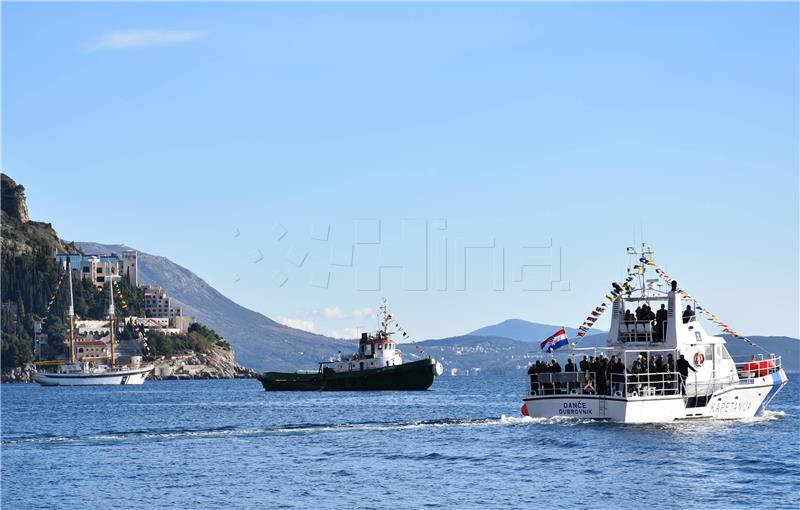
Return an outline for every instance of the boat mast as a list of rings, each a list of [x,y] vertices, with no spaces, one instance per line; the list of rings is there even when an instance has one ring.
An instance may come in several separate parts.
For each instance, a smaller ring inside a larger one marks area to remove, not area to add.
[[[115,365],[115,342],[114,338],[115,320],[114,300],[113,289],[113,279],[107,270],[105,272],[109,281],[109,306],[108,311],[110,326],[110,365],[113,369]]]
[[[69,338],[70,360],[70,364],[74,364],[76,362],[75,355],[74,330],[74,308],[73,293],[72,274],[70,258],[68,256],[65,264],[66,276],[69,281],[69,306],[68,310],[69,326]]]
[[[381,330],[384,339],[389,339],[389,327],[392,317],[389,311],[389,306],[388,301],[385,297],[380,307],[381,315]]]

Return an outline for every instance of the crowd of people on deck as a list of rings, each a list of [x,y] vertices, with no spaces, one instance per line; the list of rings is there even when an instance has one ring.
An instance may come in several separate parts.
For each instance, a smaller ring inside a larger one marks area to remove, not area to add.
[[[577,365],[571,357],[567,359],[563,373],[574,373],[574,376],[542,376],[542,374],[562,373],[561,365],[555,358],[549,362],[537,361],[527,369],[531,380],[531,393],[539,393],[540,389],[546,394],[568,393],[576,389],[585,394],[612,395],[626,391],[630,394],[646,386],[654,389],[655,393],[659,395],[676,393],[675,376],[676,370],[682,390],[689,371],[696,371],[681,354],[676,363],[672,353],[668,353],[665,360],[663,354],[642,352],[627,368],[621,356],[614,355],[610,357],[604,355],[592,356],[584,355]]]
[[[664,303],[655,313],[647,302],[637,307],[633,312],[627,308],[624,313],[624,323],[628,325],[634,325],[638,323],[643,323],[650,324],[652,328],[652,341],[657,342],[662,342],[666,340],[668,312]],[[632,330],[629,334],[632,341],[649,341],[647,332],[636,330]],[[689,304],[682,313],[683,323],[687,323],[694,320],[695,313]]]

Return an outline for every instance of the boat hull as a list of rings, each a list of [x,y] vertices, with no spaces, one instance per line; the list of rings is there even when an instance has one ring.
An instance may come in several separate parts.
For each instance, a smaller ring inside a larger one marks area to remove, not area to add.
[[[436,361],[430,358],[399,365],[379,368],[346,372],[285,373],[275,372],[267,372],[258,377],[266,391],[420,391],[427,390],[432,384],[436,375]]]
[[[681,395],[649,397],[622,397],[573,394],[561,395],[532,395],[523,399],[525,412],[532,417],[563,417],[604,420],[627,423],[659,423],[685,420],[708,419],[740,419],[751,418],[760,414],[788,381],[785,373],[782,369],[765,376],[754,378],[745,383],[732,384],[713,393],[702,406],[688,407],[692,400]]]
[[[39,372],[35,374],[34,381],[43,386],[85,386],[108,385],[142,385],[146,379],[147,375],[153,370],[152,364],[138,369],[128,369],[108,371],[99,371],[95,373],[59,373]]]

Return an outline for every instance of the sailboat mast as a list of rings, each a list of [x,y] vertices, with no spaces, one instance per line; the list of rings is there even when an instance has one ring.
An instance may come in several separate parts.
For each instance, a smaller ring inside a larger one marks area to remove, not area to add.
[[[107,269],[105,273],[109,279],[109,306],[108,311],[110,327],[110,365],[113,369],[115,365],[115,313],[114,304],[113,283],[113,279]]]
[[[72,276],[71,263],[68,256],[65,268],[66,268],[66,276],[69,281],[69,306],[68,310],[69,326],[69,339],[70,359],[70,363],[73,364],[76,362],[75,355],[74,326],[74,310],[73,291]]]

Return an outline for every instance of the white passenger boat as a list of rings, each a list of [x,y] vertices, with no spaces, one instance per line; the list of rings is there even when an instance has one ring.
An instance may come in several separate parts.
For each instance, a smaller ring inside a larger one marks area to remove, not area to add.
[[[570,372],[531,373],[529,394],[524,398],[522,413],[534,417],[577,417],[631,423],[669,422],[677,420],[720,419],[742,419],[760,414],[788,381],[779,356],[768,354],[736,362],[728,353],[725,338],[709,334],[698,319],[697,311],[701,311],[735,337],[749,341],[697,304],[696,300],[653,263],[653,252],[644,244],[641,253],[629,248],[628,253],[641,257],[624,283],[615,284],[605,304],[592,313],[596,320],[610,302],[611,324],[606,344],[603,348],[581,349],[573,345],[569,353],[577,367],[585,356],[617,358],[623,363],[616,372],[598,363]],[[625,315],[626,306],[636,307],[651,303],[655,306],[665,305],[666,310],[656,322],[651,316],[638,319]],[[646,271],[654,267],[657,274],[669,285],[668,290],[657,290],[658,279],[647,279]],[[581,328],[584,333],[595,321],[591,320]],[[688,376],[682,377],[681,368]]]
[[[72,272],[68,265],[66,269],[66,277],[69,282],[69,306],[68,310],[69,326],[69,362],[53,361],[41,361],[37,363],[37,371],[34,377],[34,381],[43,386],[82,386],[105,385],[139,385],[143,384],[147,376],[153,369],[155,365],[150,364],[142,366],[136,364],[129,366],[117,366],[115,358],[115,316],[113,290],[113,280],[109,278],[109,302],[108,317],[110,324],[110,364],[98,364],[93,361],[76,361],[74,330],[74,310],[72,280]]]

